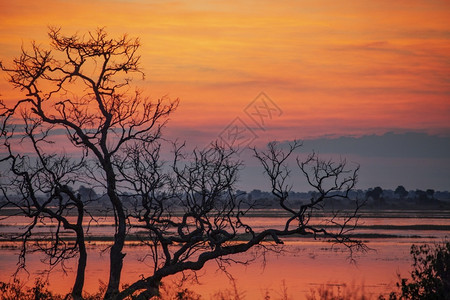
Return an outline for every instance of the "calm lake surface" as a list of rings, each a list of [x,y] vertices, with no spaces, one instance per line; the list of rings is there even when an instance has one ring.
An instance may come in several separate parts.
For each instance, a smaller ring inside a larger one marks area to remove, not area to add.
[[[235,278],[237,289],[249,300],[263,299],[268,292],[273,299],[280,298],[284,286],[292,299],[304,299],[311,289],[316,289],[322,285],[345,285],[363,286],[366,294],[376,295],[394,290],[398,272],[404,277],[409,277],[412,260],[409,253],[411,244],[418,244],[440,242],[450,237],[450,211],[367,211],[362,213],[358,228],[354,233],[372,249],[364,253],[353,253],[354,261],[349,260],[349,251],[343,247],[310,238],[292,238],[284,239],[285,245],[274,252],[266,252],[263,258],[261,251],[233,256],[233,259],[244,261],[251,259],[256,255],[257,259],[248,265],[232,264],[226,270]],[[0,281],[9,281],[16,268],[18,249],[18,244],[9,240],[11,236],[20,231],[27,222],[25,218],[15,217],[0,221]],[[99,281],[106,282],[109,263],[108,242],[92,241],[88,246],[89,253],[86,283],[86,291],[93,292],[99,288]],[[204,299],[213,299],[216,292],[232,288],[231,282],[225,273],[219,270],[216,262],[208,262],[204,269],[197,273],[199,283],[187,282],[186,287],[202,295]],[[125,249],[126,254],[123,273],[123,283],[132,282],[147,274],[149,267],[144,258],[146,247],[128,244]],[[56,268],[50,277],[50,289],[64,294],[71,288],[73,276],[70,271],[66,275],[60,268]],[[39,272],[48,268],[41,260],[41,254],[31,254],[27,257],[28,273],[21,271],[20,277],[32,284],[35,277],[40,276]],[[255,215],[250,219],[256,228],[273,227],[280,223],[278,211],[266,211]],[[91,224],[89,235],[97,237],[110,235],[113,231],[112,218],[102,218],[99,223]],[[53,227],[50,223],[38,228],[44,236]],[[180,278],[172,277],[167,282],[176,281]],[[74,263],[68,262],[69,268]]]

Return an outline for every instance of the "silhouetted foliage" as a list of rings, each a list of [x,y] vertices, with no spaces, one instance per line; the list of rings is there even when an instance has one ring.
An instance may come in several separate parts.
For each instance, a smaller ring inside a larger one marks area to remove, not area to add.
[[[68,295],[64,296],[56,293],[49,290],[49,283],[39,278],[36,279],[32,287],[27,286],[24,282],[22,282],[15,277],[11,282],[7,283],[0,281],[0,299],[5,300],[66,300],[73,299],[73,295]],[[92,294],[87,293],[83,293],[82,298],[85,300],[100,300],[102,299],[106,289],[106,285],[100,285],[98,291]]]
[[[435,244],[433,247],[427,244],[421,245],[412,245],[411,250],[411,254],[413,258],[413,270],[411,273],[411,279],[401,278],[400,283],[396,284],[402,289],[398,299],[411,299],[415,300],[421,299],[426,300],[450,299],[450,241],[442,244]]]
[[[15,280],[11,283],[0,282],[0,299],[5,300],[61,300],[64,298],[60,295],[52,294],[48,289],[48,283],[44,282],[37,278],[33,287],[26,287],[24,284],[17,280]]]
[[[366,198],[371,198],[376,201],[380,200],[381,197],[383,193],[383,191],[381,187],[378,186],[373,189],[367,191],[366,194]]]
[[[424,203],[426,203],[428,199],[427,192],[419,189],[418,188],[415,192],[416,198],[419,202]]]
[[[395,189],[394,193],[399,196],[399,198],[403,200],[404,198],[408,196],[408,192],[406,190],[404,186],[400,185]]]

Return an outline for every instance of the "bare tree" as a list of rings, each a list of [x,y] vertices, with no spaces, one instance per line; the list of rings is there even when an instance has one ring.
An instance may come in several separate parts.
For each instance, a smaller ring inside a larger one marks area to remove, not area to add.
[[[356,199],[351,199],[350,194],[357,182],[357,174],[359,170],[359,166],[353,169],[349,169],[345,160],[337,162],[330,160],[322,160],[314,153],[308,156],[303,162],[297,156],[296,161],[299,169],[315,192],[309,203],[300,204],[295,207],[287,202],[292,186],[288,183],[292,170],[288,165],[288,159],[296,149],[303,145],[296,140],[289,145],[287,150],[283,150],[276,142],[269,143],[265,152],[254,150],[256,157],[261,163],[270,180],[273,194],[278,201],[280,207],[290,215],[285,224],[284,231],[288,232],[292,227],[296,230],[300,230],[302,235],[311,235],[315,237],[319,234],[326,237],[331,238],[337,242],[346,246],[351,250],[355,248],[360,249],[365,249],[365,245],[359,241],[351,239],[347,234],[357,226],[358,218],[357,214],[363,203]],[[344,199],[353,201],[354,209],[349,212],[331,209],[329,218],[322,222],[324,226],[310,225],[311,218],[317,217],[317,212],[323,211],[326,203],[336,199]],[[338,229],[331,231],[327,228]]]
[[[247,218],[248,213],[252,211],[257,203],[249,202],[245,198],[238,195],[235,186],[241,164],[233,150],[216,145],[200,151],[194,151],[191,157],[180,154],[182,147],[176,148],[174,161],[164,174],[162,166],[156,166],[159,148],[150,152],[145,152],[143,148],[132,148],[133,165],[125,171],[128,180],[136,186],[135,202],[133,226],[147,233],[142,234],[142,241],[149,246],[149,251],[145,255],[152,258],[152,266],[149,270],[149,275],[137,281],[126,288],[117,296],[120,300],[132,295],[139,299],[148,299],[158,294],[160,281],[167,276],[188,271],[200,270],[207,261],[216,260],[221,265],[229,259],[230,255],[245,252],[252,248],[260,247],[267,248],[267,243],[283,244],[282,238],[288,236],[309,236],[328,238],[353,250],[355,248],[364,249],[365,245],[347,235],[356,226],[359,203],[354,200],[355,208],[350,213],[331,210],[328,219],[320,225],[311,221],[323,214],[324,203],[332,199],[350,199],[349,194],[356,182],[358,167],[354,170],[347,170],[345,161],[335,163],[331,161],[322,161],[315,155],[311,155],[304,161],[297,160],[299,171],[316,191],[316,196],[307,203],[295,207],[288,202],[290,187],[287,183],[291,172],[287,162],[300,143],[294,141],[287,150],[283,150],[274,143],[269,144],[266,151],[255,150],[255,155],[261,163],[270,180],[272,191],[280,209],[284,211],[287,216],[280,228],[268,228],[258,231],[251,223],[251,218]],[[153,174],[142,170],[159,170]]]
[[[28,142],[29,150],[34,151],[34,157],[14,153],[11,144],[14,138],[19,139],[12,133],[8,133],[4,128],[2,138],[6,153],[0,162],[9,172],[0,172],[2,183],[0,187],[4,201],[1,206],[16,209],[6,217],[18,215],[28,217],[30,221],[22,234],[10,238],[21,241],[21,249],[18,270],[26,267],[26,256],[27,252],[41,251],[46,254],[51,268],[61,263],[65,271],[64,261],[79,255],[75,280],[71,294],[74,299],[81,299],[87,261],[87,254],[83,224],[85,212],[85,205],[89,204],[89,199],[81,199],[80,195],[75,193],[71,187],[79,173],[84,168],[84,156],[77,160],[72,159],[64,155],[60,156],[43,153],[41,148],[42,144],[48,143],[49,130],[42,131],[40,127],[41,123],[31,118],[27,115],[23,115],[24,129],[22,143]],[[54,231],[50,231],[43,235],[39,226],[54,224]],[[75,236],[75,241],[71,240],[71,236]],[[30,248],[30,242],[34,242]]]
[[[126,235],[126,214],[119,194],[117,166],[115,164],[116,156],[121,156],[127,147],[137,141],[151,143],[160,138],[161,129],[170,113],[176,108],[178,101],[169,102],[162,99],[153,102],[143,97],[139,91],[129,92],[132,73],[142,74],[139,67],[139,57],[136,52],[140,45],[138,39],[131,39],[126,36],[116,39],[109,38],[103,28],[83,36],[63,36],[59,29],[51,28],[49,34],[53,51],[45,50],[33,43],[31,52],[23,49],[20,57],[14,60],[12,68],[1,64],[1,68],[9,74],[9,81],[26,94],[26,98],[18,100],[14,105],[9,107],[3,104],[2,114],[3,118],[3,130],[8,131],[7,126],[13,124],[17,115],[24,113],[26,119],[35,119],[38,125],[46,126],[53,130],[65,130],[67,138],[74,147],[83,150],[83,155],[90,158],[86,162],[86,173],[105,190],[114,211],[116,231],[110,253],[110,276],[105,298],[110,298],[118,293],[124,254],[122,252]]]
[[[162,146],[161,129],[178,103],[161,100],[152,103],[138,92],[128,92],[130,82],[129,73],[142,74],[139,68],[138,41],[127,38],[110,39],[102,28],[83,37],[76,36],[66,37],[61,35],[59,29],[50,29],[49,35],[56,54],[34,45],[31,52],[24,51],[11,67],[0,66],[10,75],[10,82],[25,92],[27,96],[10,107],[2,104],[2,132],[7,155],[1,159],[9,164],[13,180],[22,196],[16,206],[25,214],[37,221],[43,216],[57,220],[59,225],[76,233],[77,242],[72,248],[85,257],[83,215],[89,212],[85,203],[69,187],[89,181],[109,199],[115,218],[114,241],[110,250],[110,273],[105,299],[122,299],[132,296],[138,299],[147,299],[158,294],[161,280],[170,275],[199,270],[209,261],[215,260],[220,264],[230,261],[233,254],[243,253],[253,248],[281,245],[286,236],[311,236],[331,239],[350,248],[364,248],[363,243],[351,239],[347,234],[357,223],[358,201],[354,201],[355,209],[349,213],[331,210],[326,224],[318,225],[313,220],[323,213],[324,205],[332,199],[350,199],[350,192],[355,186],[358,168],[352,171],[347,169],[346,162],[321,161],[316,155],[309,156],[305,161],[297,160],[296,165],[316,194],[308,203],[295,205],[289,201],[291,168],[289,164],[295,151],[301,144],[294,141],[286,150],[272,142],[265,151],[253,150],[267,175],[275,201],[286,217],[276,228],[259,229],[253,225],[248,215],[258,204],[238,195],[236,184],[242,163],[234,151],[215,144],[208,148],[187,153],[183,145],[173,145],[173,159],[162,159]],[[119,287],[124,255],[123,251],[127,234],[135,234],[148,249],[143,255],[151,260],[151,267],[142,278],[119,291]],[[50,141],[51,133],[63,129],[71,146],[79,152],[76,160],[56,151],[48,155],[40,145]],[[11,141],[24,136],[31,140],[33,156],[26,158],[14,152]],[[62,253],[66,248],[60,246],[61,239],[55,235],[49,258],[68,257],[55,255],[56,249]],[[76,207],[80,223],[70,223],[64,213]],[[13,131],[12,125],[25,123],[25,133]],[[81,297],[82,285],[81,281],[72,292],[75,297]],[[80,277],[84,277],[85,260],[78,263]],[[46,196],[41,200],[32,198],[37,190]],[[56,214],[48,207],[59,200]],[[27,161],[36,162],[33,168]]]

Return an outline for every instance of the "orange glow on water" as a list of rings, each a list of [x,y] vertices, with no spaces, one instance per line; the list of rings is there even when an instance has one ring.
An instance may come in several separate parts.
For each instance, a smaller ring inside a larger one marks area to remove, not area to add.
[[[339,285],[363,285],[366,295],[370,294],[377,295],[394,290],[398,271],[406,277],[410,269],[411,262],[409,258],[409,243],[401,243],[389,241],[380,241],[369,244],[378,252],[373,251],[366,254],[356,255],[356,264],[352,264],[348,259],[348,252],[341,248],[333,248],[328,243],[296,241],[298,242],[288,242],[282,253],[267,253],[265,263],[260,259],[247,265],[233,264],[227,267],[227,271],[234,277],[238,291],[245,294],[245,299],[254,300],[264,299],[266,292],[273,296],[281,294],[283,285],[287,288],[288,294],[295,299],[304,299],[308,293],[324,284]],[[199,284],[189,281],[185,283],[184,287],[194,291],[206,299],[214,299],[214,293],[232,291],[232,284],[226,274],[219,270],[216,262],[212,261],[207,263],[203,269],[197,272]],[[88,264],[86,275],[85,291],[92,293],[98,291],[101,282],[106,283],[109,258],[106,251],[102,256],[98,250],[105,247],[98,245],[90,250],[89,261],[95,260],[96,264]],[[140,247],[126,248],[127,255],[125,259],[122,279],[122,283],[130,283],[141,278],[141,274],[148,274],[150,267],[147,263],[137,260],[144,256],[144,249]],[[65,276],[60,270],[50,274],[50,289],[55,292],[66,293],[72,286],[74,274],[69,272]],[[38,258],[32,256],[29,262],[29,270],[31,274],[28,284],[32,285],[40,264]],[[163,281],[169,286],[180,282],[180,276],[172,276]],[[233,259],[244,261],[250,259],[251,255],[239,255]],[[13,259],[9,259],[9,263],[1,262],[5,269],[12,269]],[[8,280],[7,277],[0,276],[0,280]],[[8,254],[2,257],[10,257]]]
[[[448,211],[393,211],[382,212],[364,211],[359,226],[354,233],[361,234],[368,234],[364,241],[371,250],[367,252],[354,252],[354,264],[349,259],[350,252],[346,248],[310,238],[293,237],[284,239],[285,245],[280,248],[269,247],[278,251],[268,252],[264,256],[252,249],[248,253],[229,256],[235,261],[250,261],[249,265],[235,264],[225,265],[229,273],[235,278],[238,290],[246,293],[245,299],[254,300],[263,299],[267,290],[272,296],[279,295],[284,283],[292,299],[304,299],[311,289],[316,289],[324,284],[337,285],[364,286],[365,296],[372,294],[376,297],[381,293],[387,294],[395,289],[395,284],[398,280],[397,273],[406,278],[411,270],[412,259],[409,252],[411,244],[430,244],[444,240],[447,235],[447,230],[429,227],[435,225],[449,226]],[[87,243],[88,255],[88,263],[86,273],[85,291],[92,293],[98,291],[101,281],[105,283],[108,277],[110,241],[93,241]],[[153,271],[151,258],[142,259],[151,251],[144,245],[131,241],[126,243],[124,250],[125,256],[121,284],[131,283],[145,276],[150,276]],[[232,284],[224,273],[218,270],[216,261],[210,261],[197,273],[200,285],[187,280],[184,287],[201,294],[204,299],[214,299],[213,295],[219,291],[232,290]],[[17,242],[10,242],[2,240],[1,245],[0,266],[0,281],[8,281],[15,269],[19,251]],[[69,271],[65,276],[57,266],[50,276],[50,290],[61,293],[66,293],[71,289],[74,277],[75,260],[64,262]],[[44,255],[32,252],[27,258],[27,268],[29,275],[24,272],[20,273],[22,279],[28,280],[31,286],[42,271],[48,269],[48,265],[40,261]],[[255,230],[278,227],[280,214],[279,210],[264,212],[265,217],[257,216],[249,218],[246,222],[251,222]],[[87,236],[104,237],[111,237],[114,231],[113,218],[101,218],[98,224],[92,226]],[[2,239],[6,238],[27,224],[27,219],[22,217],[15,217],[1,221]],[[179,284],[180,276],[176,275],[165,279],[167,285]],[[38,230],[41,235],[48,231],[51,224],[39,224]],[[420,227],[414,229],[412,225]],[[421,214],[421,219],[416,219]]]

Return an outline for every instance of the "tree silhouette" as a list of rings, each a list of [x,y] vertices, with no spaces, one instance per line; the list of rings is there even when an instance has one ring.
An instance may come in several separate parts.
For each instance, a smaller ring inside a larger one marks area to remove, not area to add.
[[[427,196],[429,199],[434,200],[434,198],[435,190],[433,189],[427,189],[426,192]]]
[[[394,194],[398,195],[401,200],[403,200],[408,194],[408,193],[404,187],[405,186],[400,185],[395,189]]]
[[[118,164],[127,148],[137,141],[146,144],[151,144],[160,137],[160,131],[168,115],[177,107],[177,101],[172,102],[160,100],[154,102],[142,97],[139,91],[129,92],[130,77],[131,73],[142,74],[139,68],[139,57],[136,53],[139,46],[139,40],[124,36],[118,39],[110,39],[104,30],[100,29],[85,36],[62,36],[59,29],[51,28],[49,34],[53,51],[45,50],[33,43],[31,51],[22,50],[21,56],[14,60],[12,67],[1,66],[9,75],[9,81],[26,94],[26,98],[19,100],[11,108],[3,104],[2,114],[3,120],[2,133],[10,136],[8,140],[22,134],[12,129],[16,117],[21,115],[27,127],[33,127],[31,142],[36,152],[39,147],[38,142],[50,142],[49,133],[53,130],[65,130],[67,138],[84,158],[84,175],[103,189],[110,201],[114,214],[116,231],[110,253],[110,274],[106,297],[110,297],[118,293],[123,257],[122,251],[126,234],[126,214],[120,197],[121,189],[118,185]],[[11,158],[20,156],[11,154]],[[48,133],[40,138],[43,133]]]
[[[241,162],[236,159],[234,150],[215,145],[200,151],[194,151],[190,157],[182,153],[182,147],[176,147],[174,160],[167,174],[158,162],[160,147],[146,151],[142,148],[136,146],[128,156],[133,158],[133,164],[122,170],[129,183],[134,185],[134,212],[132,226],[138,228],[142,239],[150,250],[144,255],[152,259],[150,273],[126,288],[118,295],[118,299],[123,299],[134,294],[138,299],[148,299],[158,294],[158,289],[161,281],[164,277],[186,271],[195,271],[201,269],[207,261],[214,260],[223,266],[228,260],[230,255],[245,252],[254,247],[263,247],[263,242],[269,242],[275,245],[283,244],[282,238],[288,236],[303,236],[326,237],[346,246],[350,249],[364,249],[364,244],[348,237],[347,233],[356,227],[359,203],[355,201],[355,210],[350,213],[337,211],[330,212],[330,217],[324,221],[327,225],[314,225],[314,220],[326,201],[337,198],[347,199],[356,182],[357,170],[348,170],[344,161],[336,163],[321,160],[315,155],[309,156],[305,161],[297,160],[299,173],[304,175],[309,183],[316,191],[316,195],[306,204],[290,205],[288,199],[291,187],[287,182],[292,171],[286,162],[295,150],[302,145],[294,141],[287,150],[283,150],[275,143],[271,143],[265,151],[254,150],[255,156],[261,163],[268,176],[277,205],[285,214],[285,218],[280,218],[281,229],[270,228],[260,229],[254,226],[248,215],[258,204],[236,193],[235,185]],[[186,159],[189,163],[179,164]],[[150,175],[147,170],[153,170]]]
[[[2,207],[10,206],[16,209],[16,212],[8,216],[18,215],[27,217],[31,220],[25,227],[23,233],[13,238],[21,241],[21,251],[19,255],[19,269],[26,267],[26,255],[28,251],[40,250],[47,254],[47,262],[52,267],[78,255],[78,263],[76,276],[72,291],[72,295],[75,300],[81,298],[85,277],[85,270],[87,262],[87,255],[83,225],[85,210],[85,206],[91,199],[82,200],[79,194],[75,193],[70,187],[78,173],[84,167],[84,160],[74,161],[64,155],[59,157],[42,153],[39,146],[45,142],[46,133],[40,138],[36,137],[42,134],[35,133],[37,123],[31,123],[26,118],[25,134],[31,141],[37,157],[33,159],[18,154],[14,154],[10,143],[11,135],[4,137],[4,145],[8,154],[0,160],[4,165],[8,165],[9,173],[1,172],[2,182],[0,187],[4,200]],[[44,224],[55,224],[56,231],[49,232],[43,236],[39,233],[38,226]],[[75,235],[74,243],[64,238],[69,230]],[[30,246],[30,241],[35,244]],[[34,234],[36,228],[38,232]]]
[[[402,278],[398,275],[400,281],[396,284],[400,289],[400,293],[391,292],[389,299],[450,299],[450,242],[443,242],[439,244],[430,245],[428,244],[418,245],[412,244],[410,252],[413,259],[413,269],[410,274],[410,279],[406,278]]]
[[[366,193],[366,199],[372,198],[373,199],[375,203],[379,203],[382,198],[381,197],[383,193],[383,191],[381,187],[378,186],[373,189],[369,189]]]
[[[423,204],[427,202],[428,196],[427,192],[419,189],[418,188],[415,192],[416,199],[421,203]]]
[[[358,168],[349,170],[345,161],[323,161],[314,154],[303,161],[297,158],[297,172],[304,177],[315,192],[308,203],[289,204],[291,172],[295,172],[288,163],[300,143],[294,142],[285,150],[275,143],[270,143],[265,151],[253,149],[269,180],[274,201],[283,212],[280,227],[259,229],[253,225],[249,213],[258,205],[254,201],[237,193],[236,183],[242,163],[234,150],[215,144],[202,150],[186,151],[183,145],[173,144],[173,158],[169,161],[162,160],[161,153],[166,144],[161,137],[161,130],[179,102],[162,99],[153,102],[143,97],[139,91],[130,92],[131,74],[142,75],[137,52],[139,41],[125,36],[118,39],[109,38],[103,28],[83,36],[62,36],[59,29],[51,28],[49,34],[53,50],[44,50],[33,43],[30,53],[23,49],[20,57],[14,60],[12,67],[1,66],[9,75],[9,81],[27,95],[12,105],[2,104],[2,117],[1,136],[6,153],[0,160],[9,166],[3,175],[11,179],[1,185],[4,196],[9,197],[12,188],[21,196],[19,201],[10,197],[7,204],[16,206],[20,214],[30,217],[33,221],[22,236],[24,249],[36,223],[45,218],[57,220],[57,230],[51,238],[52,248],[41,248],[51,259],[60,262],[73,255],[79,255],[77,279],[71,294],[75,299],[81,298],[86,262],[84,238],[87,228],[83,227],[83,216],[95,217],[88,204],[102,198],[108,198],[115,222],[115,231],[110,253],[109,281],[104,299],[122,299],[131,296],[141,299],[147,299],[158,294],[161,280],[170,275],[201,269],[207,261],[215,260],[222,266],[229,261],[229,255],[245,252],[254,247],[268,248],[267,243],[275,246],[283,243],[282,238],[286,236],[312,236],[316,238],[329,238],[352,249],[364,249],[365,245],[347,235],[357,224],[357,212],[361,204],[354,199],[354,212],[330,211],[324,221],[324,204],[333,199],[349,199],[350,192],[356,184]],[[150,266],[142,278],[119,291],[127,229],[136,229],[136,235],[149,251],[142,255],[151,258]],[[56,133],[63,130],[70,144],[63,147],[48,147]],[[77,238],[74,244],[67,243],[62,234],[71,229]],[[67,217],[76,210],[76,223],[71,223]],[[27,155],[22,152],[24,142],[31,146]],[[95,192],[86,191],[81,185],[87,185]],[[313,220],[318,217],[322,218],[320,223]]]

